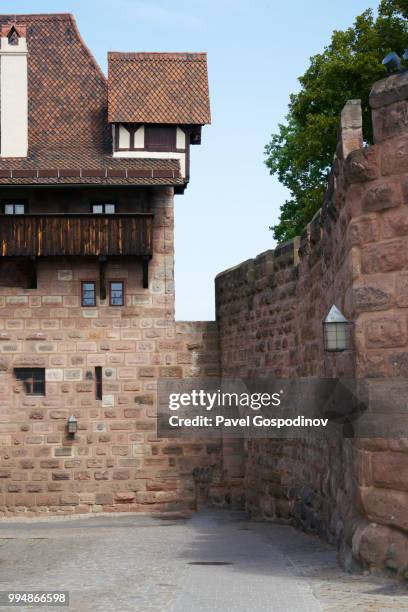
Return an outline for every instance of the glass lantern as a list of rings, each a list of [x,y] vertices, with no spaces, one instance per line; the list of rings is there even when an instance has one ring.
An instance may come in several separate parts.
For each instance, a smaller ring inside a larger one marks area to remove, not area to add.
[[[71,415],[68,420],[68,432],[69,436],[73,438],[75,435],[77,431],[78,427],[78,422],[75,416]]]
[[[345,317],[337,307],[333,305],[330,310],[323,323],[324,335],[324,342],[325,350],[329,352],[341,352],[350,349],[350,332],[349,332],[351,324]]]

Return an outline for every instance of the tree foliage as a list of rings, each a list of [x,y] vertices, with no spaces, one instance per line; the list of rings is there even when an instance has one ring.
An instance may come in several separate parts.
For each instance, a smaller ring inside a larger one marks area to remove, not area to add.
[[[279,223],[272,228],[275,239],[281,242],[300,234],[321,205],[336,143],[340,112],[348,99],[361,99],[363,115],[363,131],[365,139],[369,144],[372,140],[371,114],[368,101],[370,89],[375,81],[385,76],[386,72],[381,60],[388,53],[395,50],[400,56],[408,45],[407,19],[408,15],[408,0],[381,0],[376,18],[370,8],[356,18],[353,26],[344,31],[334,31],[330,43],[323,52],[310,57],[310,64],[305,73],[299,79],[300,91],[290,96],[289,111],[286,117],[286,123],[278,125],[278,132],[272,135],[271,140],[265,148],[267,158],[265,162],[271,173],[276,175],[281,183],[289,189],[290,197],[281,207]]]

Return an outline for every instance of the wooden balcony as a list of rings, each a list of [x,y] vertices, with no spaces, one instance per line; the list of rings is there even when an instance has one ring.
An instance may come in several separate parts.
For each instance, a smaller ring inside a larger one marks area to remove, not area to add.
[[[88,214],[69,214],[46,214],[0,215],[0,234],[1,256],[8,257],[91,256],[101,257],[126,255],[148,257],[152,256],[152,242],[153,214],[143,213],[101,215]]]

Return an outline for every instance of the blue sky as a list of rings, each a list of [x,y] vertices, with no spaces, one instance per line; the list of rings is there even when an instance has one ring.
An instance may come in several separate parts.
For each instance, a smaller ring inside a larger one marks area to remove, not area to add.
[[[286,114],[289,94],[298,88],[297,77],[304,72],[310,56],[322,50],[334,29],[342,29],[352,24],[355,16],[367,8],[375,8],[379,3],[368,0],[344,0],[340,2],[291,0],[100,0],[1,0],[1,13],[70,12],[74,14],[83,37],[105,72],[107,51],[206,51],[208,56],[212,118],[212,125],[204,128],[201,147],[192,147],[191,183],[183,196],[176,196],[176,315],[179,320],[202,320],[214,318],[214,278],[216,274],[273,246],[272,234],[267,228],[278,220],[279,205],[285,200],[285,191],[263,165],[263,147]]]

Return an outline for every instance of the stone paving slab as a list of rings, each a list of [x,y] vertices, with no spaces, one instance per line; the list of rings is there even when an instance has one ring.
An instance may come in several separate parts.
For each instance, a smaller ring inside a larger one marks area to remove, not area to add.
[[[265,542],[263,535],[243,525],[248,524],[242,515],[235,516],[215,513],[194,516],[190,524],[195,532],[195,537],[190,547],[183,554],[189,565],[183,590],[173,607],[174,612],[213,612],[217,610],[228,612],[265,612],[265,610],[289,610],[295,612],[319,612],[322,608],[307,584],[295,578],[283,554]],[[227,563],[224,567],[213,563]]]
[[[69,590],[71,595],[71,610],[77,612],[176,612],[313,612],[321,610],[331,612],[371,612],[408,610],[408,592],[406,588],[382,576],[348,575],[337,567],[335,551],[326,543],[286,526],[249,521],[243,513],[209,510],[195,514],[191,520],[167,519],[144,515],[100,516],[76,520],[0,523],[0,590]],[[0,610],[14,612],[20,608],[2,607]],[[38,611],[53,608],[29,608]]]

